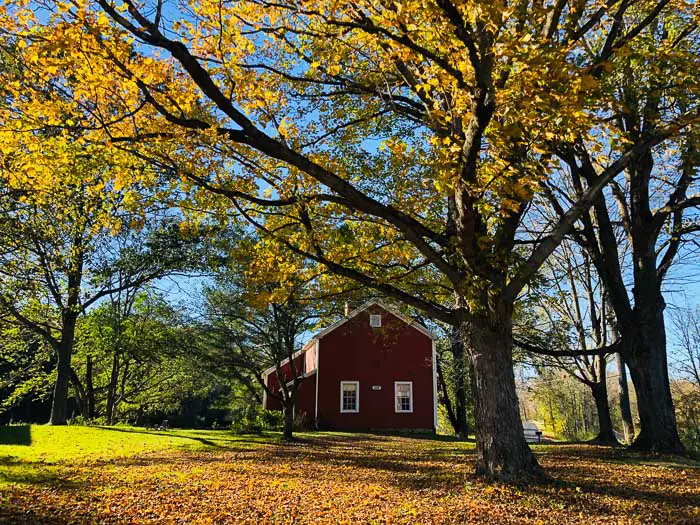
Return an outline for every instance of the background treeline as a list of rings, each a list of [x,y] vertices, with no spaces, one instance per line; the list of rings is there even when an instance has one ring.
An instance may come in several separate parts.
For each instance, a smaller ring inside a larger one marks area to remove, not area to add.
[[[157,428],[166,420],[170,426],[201,428],[231,428],[236,431],[251,432],[282,428],[282,415],[262,410],[262,389],[251,376],[245,379],[227,367],[221,367],[221,347],[211,344],[228,297],[227,286],[208,288],[203,296],[189,298],[197,303],[215,297],[217,317],[207,317],[209,325],[187,308],[154,287],[146,287],[102,303],[80,318],[77,326],[69,395],[69,422],[73,424],[128,424]],[[594,439],[600,431],[596,402],[590,388],[568,371],[557,366],[532,366],[526,359],[517,369],[518,393],[523,421],[535,422],[547,436],[562,440],[583,441]],[[49,420],[57,360],[45,343],[18,327],[4,325],[0,350],[0,368],[2,372],[0,422],[45,422]],[[679,309],[673,313],[673,331],[671,387],[681,439],[689,450],[700,451],[700,313],[696,307]],[[438,331],[438,365],[439,431],[467,438],[474,433],[473,401],[467,360],[449,333]],[[620,377],[612,356],[606,366],[607,400],[616,439],[625,442],[624,425],[620,405]],[[636,395],[628,386],[633,427],[639,424]],[[296,429],[311,428],[297,420]]]

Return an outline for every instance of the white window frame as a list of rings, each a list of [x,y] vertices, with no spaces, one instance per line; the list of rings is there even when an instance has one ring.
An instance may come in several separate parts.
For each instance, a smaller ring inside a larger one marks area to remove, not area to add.
[[[359,413],[360,405],[360,382],[353,380],[351,381],[340,381],[340,413]],[[356,409],[352,410],[348,410],[344,409],[343,402],[343,394],[345,385],[355,385],[356,389]]]
[[[414,409],[413,400],[413,381],[395,381],[394,384],[395,385],[394,392],[394,403],[395,413],[413,413],[413,407]],[[398,399],[398,389],[399,385],[409,385],[409,410],[399,410]]]
[[[380,328],[382,325],[382,319],[381,314],[370,314],[370,327],[375,328]]]

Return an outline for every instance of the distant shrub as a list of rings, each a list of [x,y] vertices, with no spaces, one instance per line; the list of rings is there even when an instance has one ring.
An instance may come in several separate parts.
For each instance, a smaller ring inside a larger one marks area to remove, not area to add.
[[[239,434],[261,433],[267,430],[279,430],[282,425],[282,412],[266,410],[259,408],[251,408],[244,413],[239,415],[231,424],[231,429],[234,433]]]

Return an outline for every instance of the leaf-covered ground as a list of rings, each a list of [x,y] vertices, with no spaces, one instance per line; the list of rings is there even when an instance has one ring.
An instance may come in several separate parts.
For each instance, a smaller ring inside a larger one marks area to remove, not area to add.
[[[557,482],[517,487],[485,482],[473,476],[473,445],[446,439],[413,438],[392,436],[312,433],[303,435],[300,444],[281,444],[276,436],[259,437],[235,436],[223,431],[177,431],[159,432],[121,428],[31,427],[31,439],[7,439],[7,429],[0,429],[0,443],[15,440],[13,445],[0,445],[0,523],[270,523],[558,523],[700,523],[700,469],[696,463],[665,458],[644,458],[621,451],[581,445],[553,445],[536,447],[540,460]]]

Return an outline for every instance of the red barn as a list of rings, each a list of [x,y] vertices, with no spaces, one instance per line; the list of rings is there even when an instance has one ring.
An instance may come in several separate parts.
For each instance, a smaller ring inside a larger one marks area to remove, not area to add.
[[[295,417],[304,419],[321,429],[336,430],[424,430],[435,431],[437,423],[437,389],[434,338],[425,327],[373,300],[350,313],[344,318],[314,336],[293,358],[294,369],[304,378],[298,390],[294,409]],[[266,385],[273,391],[279,389],[277,375],[272,367],[265,375]],[[265,396],[264,407],[271,410],[280,410],[280,404],[276,398]],[[292,380],[291,365],[286,361],[281,368],[286,380]]]

